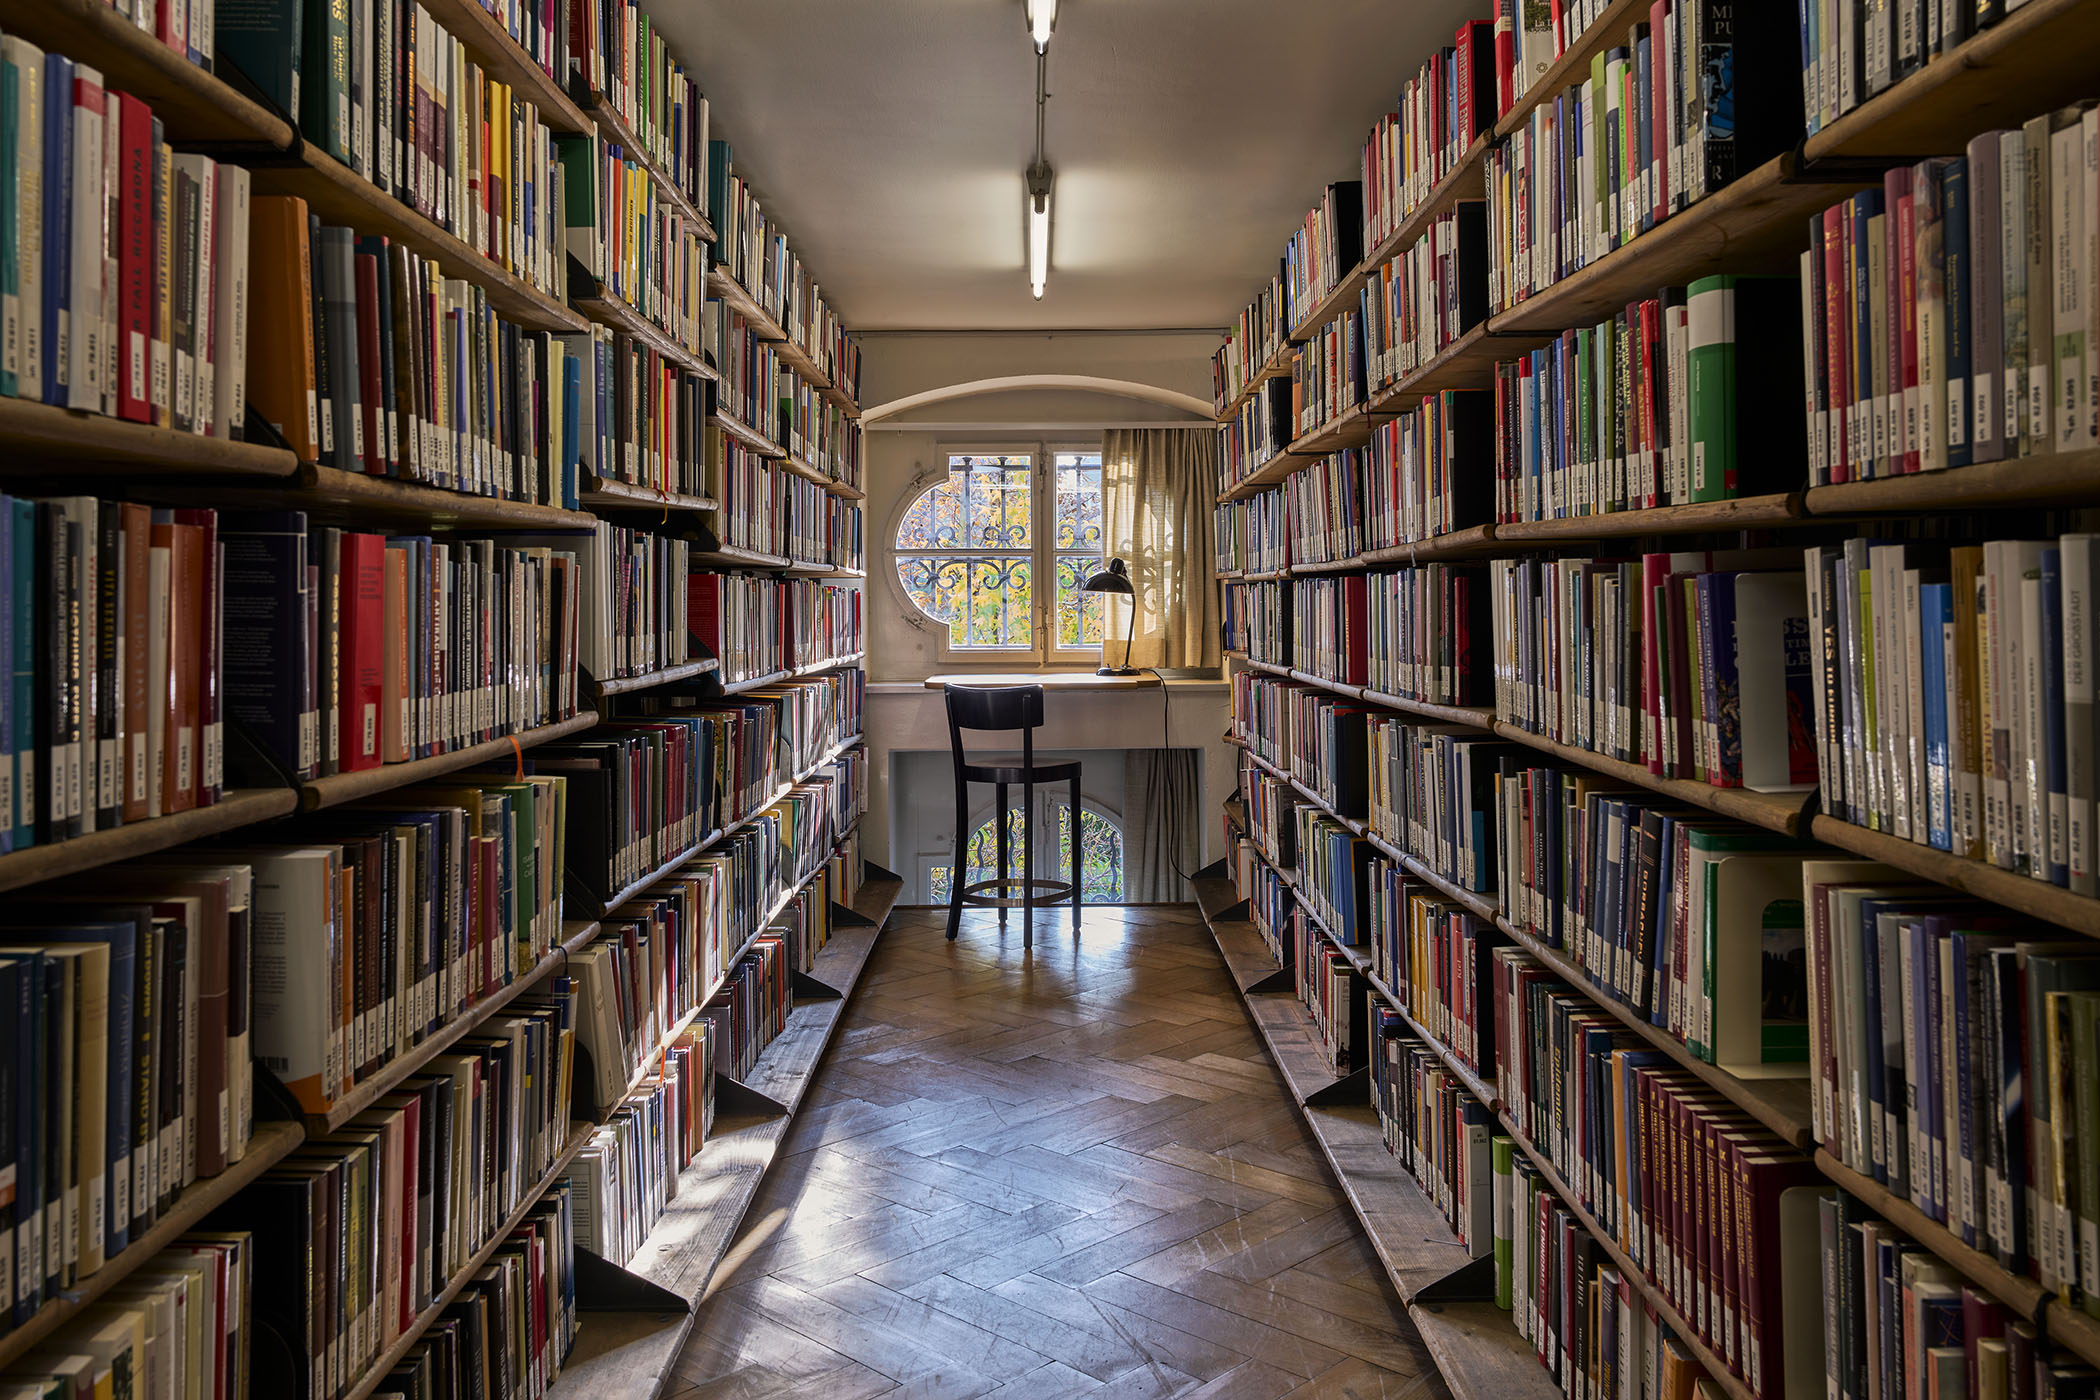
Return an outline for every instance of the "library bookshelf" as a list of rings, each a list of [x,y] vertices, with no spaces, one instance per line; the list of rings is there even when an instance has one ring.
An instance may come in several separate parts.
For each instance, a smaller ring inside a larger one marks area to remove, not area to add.
[[[556,137],[597,133],[642,171],[693,247],[699,302],[658,319],[569,259],[538,277],[424,213],[303,135],[229,63],[193,64],[120,9],[96,0],[0,0],[0,29],[97,70],[109,90],[143,99],[177,151],[202,150],[249,173],[254,194],[298,195],[315,217],[427,259],[515,331],[620,337],[695,391],[690,460],[593,472],[586,443],[569,501],[545,487],[492,495],[304,460],[248,410],[246,440],[0,397],[0,491],[18,499],[88,492],[158,508],[303,513],[312,526],[450,542],[505,535],[585,539],[603,523],[686,539],[694,572],[754,573],[860,586],[860,560],[837,553],[804,559],[720,546],[708,524],[725,506],[707,484],[705,436],[718,433],[768,461],[765,469],[815,482],[828,509],[859,509],[863,488],[815,452],[797,456],[723,406],[712,331],[690,338],[719,305],[738,313],[810,392],[850,421],[859,419],[852,367],[808,331],[791,332],[729,273],[712,223],[605,95],[564,80],[481,0],[434,0],[422,7],[488,80],[503,84]],[[575,1282],[583,1322],[557,1393],[651,1395],[666,1387],[694,1308],[775,1155],[902,886],[871,865],[810,974],[797,973],[798,1004],[745,1083],[720,1075],[725,1108],[641,1258],[621,1269],[579,1248]],[[865,651],[726,658],[741,681],[721,683],[725,660],[696,645],[694,659],[601,683],[580,669],[567,679],[573,711],[425,758],[297,778],[266,763],[249,763],[206,805],[0,852],[0,890],[20,899],[218,837],[263,844],[314,842],[344,816],[445,779],[506,782],[527,772],[540,748],[587,739],[673,695],[704,702],[861,667]],[[401,1052],[372,1068],[320,1113],[259,1087],[258,1121],[238,1160],[171,1196],[147,1229],[0,1336],[0,1368],[62,1340],[86,1312],[304,1148],[311,1153],[547,987],[607,933],[604,913],[783,807],[794,787],[862,747],[854,732],[780,779],[750,810],[601,905],[571,893],[545,946]],[[397,1339],[344,1381],[339,1397],[372,1395],[478,1276],[604,1124],[581,1105],[566,1106],[567,1130],[511,1209],[409,1319]],[[754,909],[738,957],[828,868],[822,863]],[[858,857],[857,815],[826,854]],[[661,1042],[633,1067],[637,1084],[661,1061]],[[248,324],[282,310],[251,299]]]
[[[1836,1188],[1929,1256],[2062,1361],[2100,1364],[2100,1331],[2087,1311],[1848,1159],[1819,1123],[1814,1074],[1770,1066],[1741,1074],[1703,1058],[1574,954],[1513,919],[1495,892],[1463,887],[1368,816],[1347,816],[1321,794],[1335,789],[1306,741],[1289,762],[1291,733],[1257,732],[1274,712],[1238,704],[1225,743],[1241,750],[1242,789],[1222,809],[1233,857],[1197,880],[1197,898],[1251,1022],[1267,1047],[1454,1396],[1547,1396],[1561,1389],[1506,1310],[1491,1301],[1493,1274],[1458,1241],[1445,1210],[1388,1147],[1369,1068],[1337,1069],[1289,946],[1294,936],[1354,971],[1349,994],[1387,1011],[1528,1169],[1596,1243],[1599,1258],[1732,1400],[1784,1394],[1768,1376],[1760,1392],[1629,1251],[1625,1225],[1602,1217],[1583,1181],[1513,1113],[1494,1049],[1476,1065],[1414,1015],[1415,987],[1387,983],[1366,922],[1342,926],[1306,854],[1282,862],[1252,817],[1252,792],[1347,834],[1496,945],[1526,956],[1624,1045],[1658,1062],[1794,1153],[1824,1191]],[[1261,628],[1307,623],[1293,588],[1429,565],[1572,559],[1640,560],[1645,553],[1826,547],[1945,521],[1955,539],[2060,533],[2042,515],[2100,503],[2100,451],[2083,445],[1972,465],[1825,483],[1802,452],[1769,488],[1716,500],[1516,520],[1498,503],[1446,532],[1349,549],[1312,530],[1275,532],[1282,549],[1220,558],[1229,674],[1272,679],[1370,714],[1510,746],[1518,768],[1550,768],[1694,821],[1718,817],[1794,843],[1812,859],[1876,861],[1923,900],[1969,896],[2026,938],[2100,937],[2100,897],[1843,818],[1814,786],[1774,792],[1711,784],[1536,733],[1497,710],[1489,667],[1518,664],[1489,645],[1485,609],[1469,642],[1473,704],[1434,704],[1323,674]],[[1600,323],[1658,291],[1716,273],[1794,273],[1809,245],[1810,220],[1860,191],[1881,191],[1884,171],[1931,156],[1958,156],[1973,137],[2091,97],[2072,53],[2100,38],[2100,6],[2085,0],[2033,0],[1947,48],[1783,151],[1556,280],[1480,317],[1404,375],[1366,390],[1322,427],[1219,482],[1220,521],[1258,496],[1279,504],[1292,480],[1371,440],[1382,424],[1446,390],[1498,393],[1498,367]],[[1326,325],[1359,312],[1359,292],[1457,201],[1493,198],[1493,159],[1558,92],[1583,81],[1652,14],[1647,0],[1600,0],[1592,23],[1469,145],[1401,222],[1300,321],[1229,395],[1220,364],[1217,420],[1232,425],[1263,383],[1286,377]],[[1450,463],[1450,471],[1494,477],[1492,437]],[[1755,412],[1802,413],[1796,384]],[[1261,899],[1287,912],[1287,928],[1267,928]],[[1372,614],[1373,675],[1384,635]]]

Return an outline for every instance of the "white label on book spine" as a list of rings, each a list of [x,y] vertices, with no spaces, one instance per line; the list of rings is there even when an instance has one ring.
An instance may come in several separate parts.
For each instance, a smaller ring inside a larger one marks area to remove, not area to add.
[[[1993,426],[1996,420],[1991,410],[1993,395],[1993,377],[1987,373],[1979,373],[1972,378],[1972,418],[1975,425],[1975,440],[1981,445],[1995,440]]]
[[[1961,378],[1950,376],[1948,380],[1947,400],[1948,418],[1946,426],[1947,444],[1950,449],[1965,446],[1968,440],[1966,432],[1966,405],[1964,398],[1966,391],[1965,381]]]
[[[4,369],[9,376],[20,374],[21,359],[19,323],[20,319],[20,297],[16,292],[0,296],[0,350],[4,350]]]
[[[128,379],[131,397],[146,401],[148,394],[146,337],[140,331],[131,331],[128,335]]]

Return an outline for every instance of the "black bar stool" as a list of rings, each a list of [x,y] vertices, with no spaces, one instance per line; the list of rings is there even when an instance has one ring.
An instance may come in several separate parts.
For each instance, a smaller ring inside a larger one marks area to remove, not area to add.
[[[1043,724],[1043,690],[1042,686],[980,687],[952,685],[945,686],[956,797],[956,835],[951,870],[947,939],[955,940],[964,904],[998,908],[1003,925],[1006,909],[1018,904],[1025,910],[1024,947],[1032,946],[1032,912],[1038,903],[1052,904],[1069,896],[1075,933],[1081,924],[1082,897],[1078,870],[1081,766],[1077,761],[1038,765],[1033,760],[1032,731]],[[1033,836],[1033,790],[1037,784],[1069,782],[1073,825],[1068,882],[1032,878]],[[969,839],[969,786],[972,782],[994,785],[997,879],[965,884]],[[969,762],[963,731],[1021,731],[1022,763],[1018,766],[986,765]],[[1015,784],[1023,789],[1022,876],[1008,875],[1007,789]],[[1018,900],[1008,892],[1017,886],[1022,891]]]

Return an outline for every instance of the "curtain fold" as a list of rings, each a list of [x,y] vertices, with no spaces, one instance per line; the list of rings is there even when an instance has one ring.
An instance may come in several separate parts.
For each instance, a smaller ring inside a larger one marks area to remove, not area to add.
[[[1130,664],[1139,667],[1213,668],[1222,664],[1214,539],[1217,475],[1215,435],[1201,430],[1142,429],[1105,431],[1103,443],[1103,519],[1105,555],[1124,557],[1132,575],[1134,595],[1128,604],[1118,596],[1106,598],[1103,664],[1122,665],[1129,605],[1137,607]]]
[[[1130,749],[1126,755],[1123,815],[1124,867],[1124,901],[1131,903],[1178,903],[1194,897],[1181,874],[1196,870],[1200,774],[1194,749]]]

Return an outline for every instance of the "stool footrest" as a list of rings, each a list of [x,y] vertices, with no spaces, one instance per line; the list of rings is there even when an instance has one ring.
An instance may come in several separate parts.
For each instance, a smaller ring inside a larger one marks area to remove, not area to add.
[[[975,906],[1007,908],[1023,907],[1031,902],[1038,904],[1050,903],[1074,896],[1076,887],[1072,882],[1013,876],[975,882],[964,886],[960,896],[961,902]],[[1008,887],[1032,889],[1047,892],[1031,896],[987,896],[978,892],[989,889],[1003,889]]]

